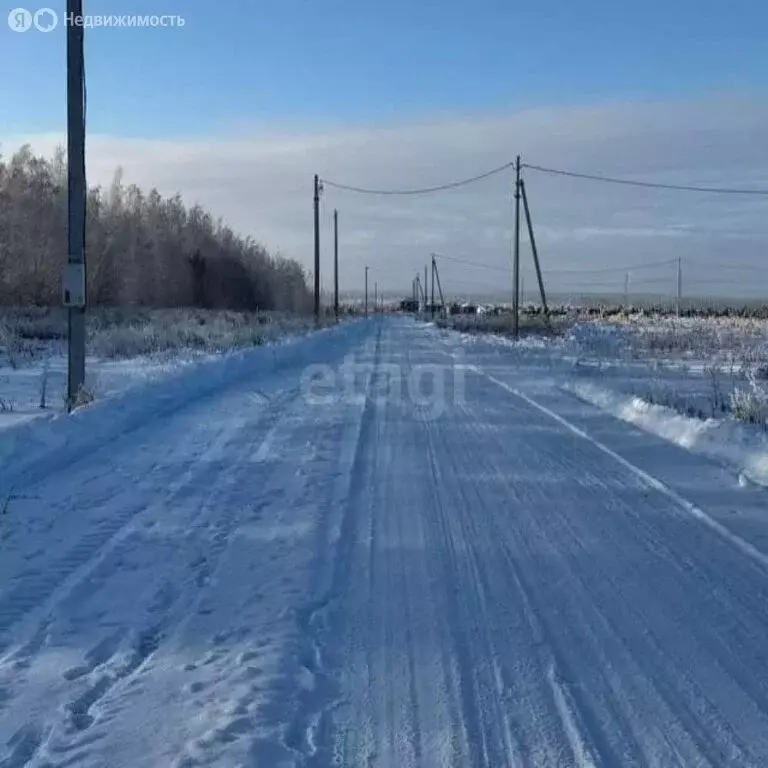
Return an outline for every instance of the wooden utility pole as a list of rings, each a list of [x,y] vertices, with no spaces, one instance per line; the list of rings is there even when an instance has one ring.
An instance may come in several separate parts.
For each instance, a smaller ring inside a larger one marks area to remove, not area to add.
[[[549,318],[549,314],[544,285],[538,253],[526,190],[524,180],[520,179],[520,185],[528,231],[540,293],[543,309],[546,317]]]
[[[435,259],[433,254],[431,261],[431,298],[430,305],[431,317],[434,318],[435,310]]]
[[[316,323],[319,324],[320,310],[320,230],[319,215],[320,183],[317,173],[314,177],[314,312]]]
[[[677,285],[676,308],[676,315],[679,319],[681,310],[682,286],[682,259],[679,255],[678,259],[677,270]]]
[[[338,263],[338,211],[334,209],[334,311],[336,320],[338,323],[339,315],[339,286]]]
[[[520,277],[519,273],[520,251],[520,210],[521,188],[521,162],[519,154],[516,159],[515,168],[516,172],[515,195],[515,220],[514,243],[514,253],[513,276],[514,284],[513,307],[513,331],[515,340],[519,339],[519,301]]]
[[[374,283],[374,313],[375,315],[378,311],[378,284],[376,280]]]
[[[625,275],[624,288],[624,307],[625,311],[629,312],[629,291],[630,273],[626,271]]]
[[[439,273],[435,256],[433,254],[432,261],[434,273],[438,288],[440,296],[441,304],[441,309],[444,314],[446,314],[445,299],[442,290]]]
[[[68,410],[72,410],[77,403],[85,382],[85,324],[86,298],[85,219],[86,205],[85,148],[84,55],[84,29],[83,25],[69,24],[67,28],[67,114],[68,158],[68,255],[63,290],[63,301],[68,310]],[[67,18],[82,18],[82,0],[67,0]]]
[[[368,318],[368,276],[369,266],[365,266],[365,317]]]

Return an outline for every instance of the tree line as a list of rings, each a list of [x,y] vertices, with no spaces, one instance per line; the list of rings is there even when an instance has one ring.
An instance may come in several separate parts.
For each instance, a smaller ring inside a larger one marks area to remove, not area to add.
[[[241,237],[198,205],[187,207],[180,196],[162,197],[155,188],[147,194],[134,184],[125,186],[119,168],[109,188],[91,187],[87,194],[86,247],[89,304],[105,306],[194,307],[213,309],[308,311],[313,304],[304,270],[297,261],[269,254],[263,246],[249,237]],[[27,145],[5,161],[0,154],[0,305],[56,305],[61,303],[61,281],[67,257],[67,179],[65,151],[60,147],[51,159],[34,155]]]

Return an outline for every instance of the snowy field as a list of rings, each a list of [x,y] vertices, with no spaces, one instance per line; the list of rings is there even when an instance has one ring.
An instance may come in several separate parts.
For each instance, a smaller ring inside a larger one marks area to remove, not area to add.
[[[662,318],[637,315],[618,321],[595,320],[572,325],[561,337],[548,339],[540,336],[522,340],[517,346],[507,337],[483,335],[479,343],[490,343],[535,366],[547,381],[616,416],[688,449],[700,452],[725,463],[741,473],[742,480],[768,485],[768,320],[735,318]],[[479,340],[474,334],[461,334],[467,345]]]
[[[447,332],[409,319],[370,318],[263,346],[197,360],[170,374],[115,374],[133,383],[71,416],[19,424],[0,433],[0,763],[8,768],[239,767],[449,768],[511,766],[594,768],[718,766],[760,768],[768,764],[768,508],[763,487],[739,480],[741,458],[707,454],[621,412],[659,362],[706,391],[709,348],[688,354],[647,344],[646,328],[579,327],[565,339],[520,342]],[[761,426],[742,424],[727,410],[715,419],[759,441]],[[654,405],[663,424],[709,422]],[[747,356],[760,353],[760,333],[739,330]]]
[[[686,447],[720,459],[738,468],[744,477],[768,486],[768,321],[729,318],[642,320],[616,326],[583,326],[571,335],[567,345],[576,358],[570,382],[566,385],[577,395],[627,420]]]
[[[247,314],[223,311],[181,310],[97,310],[89,314],[88,323],[86,390],[96,399],[107,398],[135,385],[172,375],[195,363],[214,358],[231,350],[275,343],[307,332],[313,327],[310,319],[275,313]],[[42,309],[0,310],[0,430],[33,418],[52,417],[66,409],[67,368],[66,347],[66,316],[63,311]]]

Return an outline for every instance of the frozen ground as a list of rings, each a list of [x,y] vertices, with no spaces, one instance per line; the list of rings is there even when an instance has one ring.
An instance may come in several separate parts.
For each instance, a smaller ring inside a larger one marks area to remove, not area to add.
[[[741,485],[729,468],[625,422],[561,389],[568,364],[541,343],[514,348],[401,320],[351,322],[275,348],[244,351],[129,390],[73,416],[26,425],[0,433],[0,697],[0,765],[7,766],[486,766],[765,766],[768,762],[768,515],[763,489]]]
[[[95,399],[108,398],[137,384],[169,376],[195,363],[241,348],[277,343],[306,332],[312,328],[312,319],[276,313],[249,314],[224,311],[181,310],[94,310],[89,316],[86,388]],[[0,430],[36,418],[48,418],[60,414],[66,407],[67,370],[66,347],[66,317],[62,310],[32,309],[16,310],[0,309]]]
[[[50,418],[66,411],[67,369],[67,360],[64,354],[52,351],[49,356],[41,356],[16,368],[7,365],[0,368],[0,430],[36,418]],[[87,387],[99,398],[109,397],[138,384],[171,375],[200,360],[200,356],[182,353],[170,360],[159,360],[143,356],[125,360],[107,360],[90,357],[87,361]]]

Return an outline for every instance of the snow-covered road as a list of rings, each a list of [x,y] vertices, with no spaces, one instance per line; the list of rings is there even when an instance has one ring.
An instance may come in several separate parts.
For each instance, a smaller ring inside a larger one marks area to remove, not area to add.
[[[407,320],[371,320],[324,331],[275,353],[263,349],[205,367],[75,417],[41,425],[15,437],[16,452],[0,474],[0,766],[392,766],[768,766],[768,499],[762,489],[740,486],[726,468],[614,419],[547,382],[547,370],[499,346],[469,343]]]

